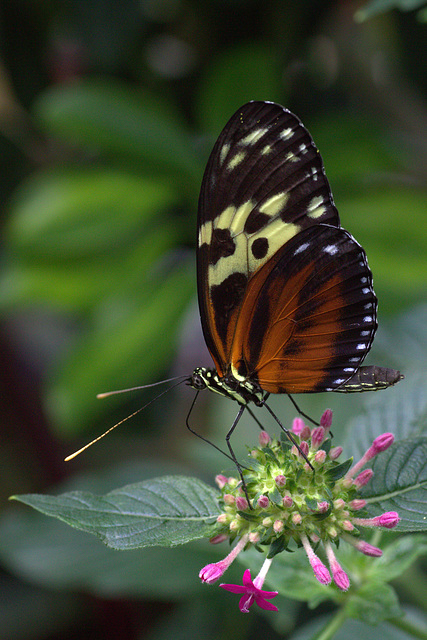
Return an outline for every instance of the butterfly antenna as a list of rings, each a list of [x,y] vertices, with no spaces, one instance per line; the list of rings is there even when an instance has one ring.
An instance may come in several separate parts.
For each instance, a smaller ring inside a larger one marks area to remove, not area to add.
[[[117,427],[130,419],[145,409],[158,399],[182,383],[188,376],[180,376],[155,383],[129,389],[109,392],[97,395],[98,398],[103,398],[117,393],[121,393],[127,391],[131,391],[135,389],[141,389],[158,385],[167,382],[179,379],[178,382],[167,389],[163,391],[144,405],[108,429],[103,433],[72,454],[68,456],[63,460],[67,462],[76,457],[91,446],[106,436]]]
[[[113,395],[144,389],[161,385],[165,383],[172,382],[179,379],[179,382],[168,389],[169,390],[173,388],[189,377],[184,375],[183,376],[179,376],[149,384],[123,389],[100,393],[96,396],[99,400]],[[155,400],[163,394],[161,394],[153,399]]]

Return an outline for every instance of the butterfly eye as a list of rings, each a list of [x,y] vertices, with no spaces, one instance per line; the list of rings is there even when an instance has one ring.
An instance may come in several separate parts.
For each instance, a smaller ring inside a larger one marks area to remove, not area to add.
[[[188,383],[191,386],[196,390],[199,391],[204,389],[207,388],[207,383],[201,375],[195,371],[191,376]]]

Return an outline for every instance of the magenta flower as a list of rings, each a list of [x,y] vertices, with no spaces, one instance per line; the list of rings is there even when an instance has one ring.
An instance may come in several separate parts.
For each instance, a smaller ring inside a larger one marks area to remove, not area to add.
[[[273,611],[278,611],[278,607],[267,601],[279,595],[277,591],[265,591],[260,588],[263,584],[263,580],[258,580],[259,575],[252,582],[250,570],[246,569],[243,575],[243,585],[227,584],[219,584],[222,588],[233,593],[242,594],[242,596],[239,602],[239,608],[241,612],[248,613],[251,606],[255,603],[262,609]]]
[[[258,576],[252,581],[250,571],[245,571],[242,585],[221,584],[222,588],[241,595],[239,609],[246,613],[254,603],[266,610],[278,610],[268,600],[276,596],[276,592],[263,591],[262,586],[274,554],[286,549],[290,543],[303,547],[316,579],[325,586],[333,582],[342,592],[350,588],[349,576],[340,564],[333,550],[341,538],[366,556],[381,557],[382,550],[361,539],[361,528],[393,528],[399,523],[399,516],[394,510],[369,518],[364,510],[367,504],[359,492],[373,477],[372,469],[362,469],[367,462],[390,446],[394,439],[392,434],[386,433],[377,437],[361,458],[346,473],[347,465],[338,461],[343,449],[339,446],[331,448],[329,432],[333,413],[328,409],[322,417],[320,426],[311,429],[299,418],[294,420],[292,428],[295,443],[290,447],[283,447],[281,442],[262,432],[259,439],[261,446],[250,449],[250,456],[254,461],[243,468],[242,475],[247,482],[245,496],[239,479],[220,475],[216,478],[222,494],[221,502],[222,512],[217,516],[218,530],[212,542],[223,540],[225,536],[238,542],[224,560],[205,566],[200,573],[202,581],[210,584],[221,577],[230,564],[247,546],[255,545],[258,550],[271,554],[272,558],[266,559]],[[302,461],[301,451],[308,460]]]

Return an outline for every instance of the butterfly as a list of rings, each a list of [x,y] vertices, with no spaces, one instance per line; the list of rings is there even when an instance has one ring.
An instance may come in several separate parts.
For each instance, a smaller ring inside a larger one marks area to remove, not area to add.
[[[240,409],[226,437],[231,459],[241,471],[229,440],[245,409],[258,421],[248,405],[264,406],[292,441],[292,437],[266,402],[270,393],[287,394],[299,410],[291,394],[329,391],[356,392],[384,389],[400,381],[404,376],[397,370],[375,366],[360,366],[370,349],[377,327],[377,301],[372,284],[372,276],[364,250],[340,223],[320,154],[309,133],[295,115],[277,103],[252,101],[240,108],[224,127],[210,155],[202,182],[198,212],[197,282],[201,322],[205,340],[216,368],[197,367],[190,377],[180,375],[178,384],[185,382],[198,391],[208,389],[238,402]],[[149,405],[151,401],[67,458],[73,458]],[[206,440],[189,426],[189,417],[197,397],[197,393],[186,420],[189,431]],[[132,389],[97,394],[99,398]],[[177,379],[173,378],[142,387],[150,387]]]
[[[265,401],[270,393],[360,392],[387,388],[403,378],[399,371],[377,366],[360,366],[371,347],[377,327],[377,301],[365,252],[351,234],[342,228],[320,154],[307,130],[296,116],[277,103],[252,101],[239,108],[221,132],[209,158],[202,182],[198,212],[197,282],[200,314],[205,341],[216,368],[197,367],[187,382],[197,390],[207,389],[238,401],[240,409],[229,436],[249,403],[269,408]]]

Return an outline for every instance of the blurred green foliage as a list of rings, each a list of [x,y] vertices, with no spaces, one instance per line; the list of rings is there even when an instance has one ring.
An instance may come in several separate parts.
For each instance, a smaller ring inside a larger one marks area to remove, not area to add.
[[[425,360],[425,308],[394,323],[390,317],[426,300],[427,175],[426,46],[423,3],[379,0],[368,2],[256,0],[75,0],[40,3],[30,0],[5,0],[0,8],[1,40],[0,77],[0,175],[3,233],[0,277],[2,446],[0,450],[3,494],[42,490],[70,476],[68,488],[107,490],[145,477],[189,469],[209,480],[224,464],[215,451],[187,436],[184,420],[193,396],[181,389],[151,406],[93,450],[66,467],[61,458],[153,398],[156,390],[98,401],[95,393],[150,382],[169,375],[190,373],[195,365],[210,364],[198,326],[194,258],[196,206],[202,171],[216,135],[236,108],[251,98],[279,101],[301,117],[320,148],[343,224],[366,248],[379,299],[380,328],[371,361],[402,368],[410,381],[411,367],[419,389]],[[61,539],[62,531],[17,520],[17,505],[2,523],[12,531],[0,551],[5,564],[4,599],[30,615],[36,598],[41,611],[57,588],[70,592],[69,600],[61,600],[48,625],[43,616],[26,625],[23,613],[15,625],[5,604],[0,617],[8,622],[8,638],[109,637],[110,629],[89,597],[71,598],[73,589],[96,595],[121,630],[121,638],[164,637],[220,637],[216,621],[222,619],[222,637],[292,637],[292,630],[316,615],[293,605],[275,621],[277,633],[260,618],[236,622],[226,594],[209,594],[197,584],[197,567],[214,555],[199,549],[194,576],[187,551],[171,555],[139,556],[132,575],[118,569],[123,557],[106,553],[81,582],[67,582],[63,562],[79,565],[74,555],[80,543]],[[229,403],[210,400],[210,414],[201,400],[191,417],[193,425],[220,444],[236,410]],[[329,403],[335,411],[337,430],[360,411],[361,398],[321,396],[299,400],[304,409],[316,415]],[[126,595],[164,602],[141,610],[130,606],[113,610],[112,599]],[[421,570],[399,587],[413,607],[423,607],[411,585],[426,585]],[[275,412],[290,421],[294,411],[282,397],[272,399]],[[197,633],[186,614],[191,593],[199,625]],[[164,601],[182,604],[167,623]],[[79,559],[81,565],[105,549],[91,549]],[[235,446],[244,453],[242,424]],[[22,552],[33,559],[31,567],[20,562]],[[169,583],[156,584],[163,574],[172,575]],[[24,580],[26,590],[17,592],[18,579]],[[50,575],[42,571],[45,551]],[[360,637],[360,631],[349,630],[347,638]]]

